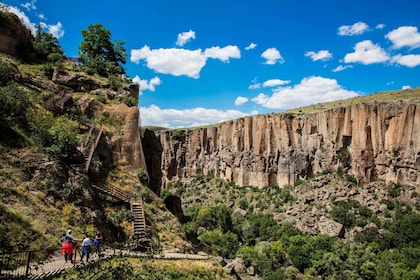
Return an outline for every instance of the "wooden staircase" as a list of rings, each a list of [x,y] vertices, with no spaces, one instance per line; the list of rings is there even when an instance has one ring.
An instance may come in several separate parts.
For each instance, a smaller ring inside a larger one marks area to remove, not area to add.
[[[82,149],[85,160],[85,172],[88,172],[92,158],[98,144],[100,138],[103,132],[103,125],[101,125],[99,129],[93,124],[91,124],[90,127],[89,133],[87,139],[87,141],[83,144]]]
[[[92,186],[92,187],[101,192],[119,200],[125,202],[130,203],[131,199],[132,199],[132,195],[127,192],[124,191],[117,187],[113,186],[109,184],[102,184],[101,186],[93,185]]]
[[[131,205],[131,210],[134,215],[133,228],[134,237],[138,239],[147,238],[147,231],[146,224],[143,207],[141,198],[138,202],[132,202]]]
[[[102,184],[100,185],[93,185],[91,186],[100,192],[110,196],[123,202],[130,203],[130,209],[134,216],[134,220],[132,223],[134,238],[138,240],[150,239],[150,231],[146,224],[142,200],[141,197],[135,197],[129,193],[117,187],[113,186],[109,184]],[[99,129],[94,125],[90,123],[90,128],[88,136],[86,141],[81,148],[83,152],[85,159],[85,172],[89,172],[89,167],[94,153],[97,146],[100,138],[103,132],[103,125]]]
[[[150,229],[147,227],[144,212],[143,205],[141,197],[134,197],[129,193],[109,184],[103,184],[99,186],[95,185],[91,186],[100,192],[110,196],[123,202],[130,203],[130,209],[133,214],[134,218],[132,224],[134,239],[140,240],[151,239],[150,233]]]

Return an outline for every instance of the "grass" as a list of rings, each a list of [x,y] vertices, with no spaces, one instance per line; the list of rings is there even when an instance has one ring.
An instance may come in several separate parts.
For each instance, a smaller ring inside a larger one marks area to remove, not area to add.
[[[197,279],[192,277],[197,276],[197,272],[203,272],[209,275],[214,275],[214,278],[209,278],[211,279],[230,280],[237,279],[232,276],[225,273],[220,265],[216,261],[212,260],[166,260],[144,259],[129,258],[128,260],[135,270],[142,271],[144,267],[152,268],[156,271],[170,271],[183,272],[182,274],[192,275],[187,279]]]

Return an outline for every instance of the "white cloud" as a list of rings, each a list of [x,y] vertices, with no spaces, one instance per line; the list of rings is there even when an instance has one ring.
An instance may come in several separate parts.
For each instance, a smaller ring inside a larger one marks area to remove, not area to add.
[[[15,7],[9,6],[8,9],[8,11],[16,15],[21,19],[23,23],[31,32],[34,36],[36,33],[36,28],[34,24],[30,22],[29,18],[22,12],[17,8]]]
[[[406,85],[402,87],[402,91],[403,90],[411,89],[411,86],[407,85]]]
[[[239,48],[235,46],[230,45],[222,48],[218,47],[213,47],[205,49],[204,53],[205,57],[210,58],[219,59],[224,62],[228,62],[230,57],[231,58],[240,58],[241,56]]]
[[[224,111],[215,109],[195,108],[181,110],[173,109],[162,109],[155,105],[152,105],[148,107],[140,107],[141,121],[141,126],[161,126],[171,128],[183,127],[200,126],[219,123],[228,120],[240,118],[249,115],[249,114],[234,110],[230,110]]]
[[[139,84],[140,88],[140,96],[144,90],[148,90],[153,92],[155,91],[155,87],[160,85],[162,82],[158,76],[157,78],[157,76],[148,81],[149,80],[143,80],[137,75],[132,79],[133,83]]]
[[[354,48],[355,52],[346,54],[344,58],[344,62],[349,63],[355,62],[360,63],[367,65],[368,64],[387,62],[390,58],[386,52],[378,45],[373,44],[371,40],[366,40],[356,44]]]
[[[321,50],[317,52],[311,51],[306,52],[305,55],[307,57],[309,57],[314,61],[320,60],[325,61],[330,59],[333,57],[332,53],[331,53],[327,50]]]
[[[185,75],[194,78],[198,78],[201,70],[206,65],[206,58],[200,49],[193,51],[189,50],[172,48],[168,49],[150,49],[146,44],[143,48],[131,50],[130,62],[139,63],[140,60],[145,60],[148,68],[152,69],[159,73],[170,74],[177,76]]]
[[[339,27],[338,31],[338,35],[345,36],[361,35],[362,34],[369,29],[368,25],[365,23],[360,21],[352,25],[344,25]]]
[[[164,49],[165,48],[153,49],[146,45],[140,49],[132,49],[130,53],[130,61],[137,64],[142,60],[145,60],[148,68],[152,69],[158,73],[169,74],[176,76],[184,75],[193,78],[199,78],[200,71],[205,65],[208,57],[218,59],[224,62],[228,62],[230,58],[240,58],[240,52],[238,47],[230,45],[222,48],[218,47],[207,48],[203,53],[201,49],[194,50],[190,50],[174,48]]]
[[[176,44],[178,46],[182,46],[186,44],[189,40],[197,38],[195,36],[195,32],[191,30],[187,32],[183,32],[179,34],[178,35],[178,36]]]
[[[382,29],[385,28],[386,25],[384,24],[379,24],[374,28],[378,29]]]
[[[245,46],[245,50],[249,50],[253,49],[257,47],[257,44],[253,43],[252,43],[246,47]]]
[[[414,26],[402,26],[389,32],[385,37],[391,41],[392,41],[393,45],[393,47],[399,49],[397,48],[407,47],[412,48],[412,49],[420,47],[420,33],[418,32],[418,28]]]
[[[353,68],[353,67],[352,65],[348,65],[342,66],[344,65],[340,65],[338,66],[331,71],[336,72],[344,71],[346,69]]]
[[[393,57],[391,62],[400,64],[401,65],[406,66],[411,68],[420,65],[420,54],[411,54],[407,55],[397,55]]]
[[[48,30],[47,32],[51,34],[58,39],[64,36],[64,30],[63,30],[61,22],[59,22],[55,25],[46,25],[47,30]]]
[[[253,90],[253,89],[257,89],[261,88],[261,84],[259,83],[254,83],[250,85],[249,84],[248,89]]]
[[[28,11],[37,9],[35,4],[36,2],[36,0],[32,0],[32,1],[24,3],[25,4],[21,4],[21,6],[25,8],[27,11],[28,9]]]
[[[250,100],[246,97],[238,96],[240,97],[237,97],[235,101],[235,105],[238,106],[242,105],[248,102]]]
[[[265,87],[274,87],[284,85],[290,83],[290,80],[270,79],[272,80],[268,80],[264,82],[262,86]]]
[[[356,92],[343,89],[337,82],[336,80],[317,76],[313,76],[311,77],[305,78],[298,84],[294,86],[284,87],[274,90],[271,96],[261,93],[251,100],[264,107],[276,109],[289,109],[313,104],[358,96]]]
[[[284,60],[279,51],[275,48],[268,48],[268,49],[264,51],[261,55],[262,58],[266,59],[266,60],[265,64],[274,65],[272,64],[280,63],[280,64],[284,63]]]
[[[10,12],[18,16],[22,21],[26,28],[28,28],[34,36],[36,35],[36,31],[37,29],[36,24],[32,23],[25,13],[21,11],[17,8],[16,7],[8,6],[7,8],[9,12]],[[58,39],[64,36],[64,31],[61,22],[56,23],[58,24],[53,25],[49,25],[43,22],[40,22],[41,27],[48,30],[46,31],[51,34]],[[28,10],[33,10],[37,8],[35,6],[36,0],[22,4],[23,8],[24,7]],[[38,17],[43,18],[42,14]]]

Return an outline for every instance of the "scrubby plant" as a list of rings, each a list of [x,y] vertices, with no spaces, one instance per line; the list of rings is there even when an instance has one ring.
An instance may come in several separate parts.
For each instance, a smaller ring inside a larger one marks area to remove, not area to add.
[[[146,184],[149,180],[149,177],[147,171],[144,169],[142,168],[138,171],[137,176],[139,180],[142,184]]]
[[[0,86],[3,85],[5,85],[14,81],[15,79],[15,75],[17,74],[17,70],[9,63],[5,61],[0,61]]]
[[[127,96],[123,98],[123,103],[127,105],[129,107],[133,107],[138,105],[137,102],[137,101],[134,97],[130,96]]]

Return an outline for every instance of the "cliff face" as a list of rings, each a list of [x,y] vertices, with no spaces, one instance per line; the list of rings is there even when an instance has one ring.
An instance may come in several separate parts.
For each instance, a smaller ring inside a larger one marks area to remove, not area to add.
[[[139,109],[136,107],[129,107],[125,104],[113,105],[105,105],[90,97],[82,97],[77,102],[82,114],[90,117],[94,116],[99,117],[103,112],[107,112],[111,115],[118,116],[119,121],[122,125],[118,131],[114,131],[104,130],[104,141],[98,148],[96,152],[103,161],[107,161],[119,166],[125,166],[132,170],[136,170],[140,168],[146,169],[146,165],[141,142],[139,123]]]
[[[259,186],[292,184],[299,179],[303,179],[327,170],[341,171],[352,174],[363,184],[379,179],[389,182],[420,184],[420,114],[417,102],[403,103],[402,102],[362,104],[329,110],[304,117],[288,114],[274,114],[253,116],[225,122],[213,127],[196,128],[180,137],[173,137],[171,131],[162,131],[157,134],[162,147],[161,164],[163,186],[168,180],[185,179],[200,174],[211,174],[234,182],[240,186]]]
[[[3,13],[0,18],[0,53],[4,53],[18,58],[28,58],[29,52],[33,50],[32,45],[33,36],[30,31],[22,24],[20,19],[16,15],[12,13]]]

